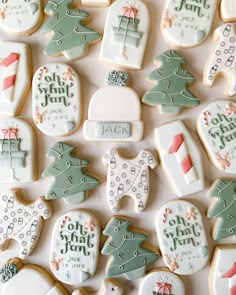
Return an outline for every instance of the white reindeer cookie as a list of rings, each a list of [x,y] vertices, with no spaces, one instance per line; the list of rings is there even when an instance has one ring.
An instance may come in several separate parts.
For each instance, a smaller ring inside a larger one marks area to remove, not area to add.
[[[62,295],[69,295],[68,291],[64,287],[63,285],[58,282],[45,270],[41,267],[37,265],[33,264],[24,264],[21,259],[17,258],[13,258],[8,260],[5,265],[4,264],[0,270],[0,281],[3,286],[1,295],[17,295],[15,294],[24,295]]]
[[[15,189],[12,189],[0,195],[0,251],[3,251],[7,249],[10,240],[16,240],[20,245],[19,257],[24,258],[30,255],[37,243],[39,238],[43,223],[43,219],[48,219],[51,215],[51,208],[48,202],[44,198],[40,198],[33,202],[26,202],[21,195],[19,190]]]
[[[225,22],[232,22],[236,20],[236,2],[233,0],[221,0],[220,9],[220,13],[221,19]]]
[[[87,288],[82,287],[75,290],[72,294],[73,295],[121,295],[123,294],[123,290],[121,286],[116,280],[112,279],[104,279],[100,290],[97,292],[89,292],[87,289]]]
[[[214,16],[218,1],[216,0],[166,0],[162,17],[161,25],[161,29],[162,33],[165,38],[170,44],[174,46],[184,47],[192,47],[198,45],[206,39],[211,29],[212,24]]]
[[[179,196],[183,196],[195,193],[201,191],[205,188],[205,182],[201,154],[198,147],[187,128],[182,121],[178,120],[154,129],[156,147],[160,157],[162,166],[165,172],[166,173],[174,191]]]
[[[199,117],[197,124],[197,130],[200,137],[211,161],[219,170],[229,173],[236,174],[236,108],[236,104],[232,101],[223,100],[213,102],[206,106],[202,111]]]
[[[235,50],[236,48],[236,23],[226,23],[218,27],[214,32],[213,37],[214,47],[206,63],[203,73],[203,84],[209,87],[212,87],[217,77],[224,76],[227,81],[227,85],[224,94],[230,97],[236,95],[236,70],[235,72],[236,64]]]
[[[9,183],[30,182],[34,181],[37,177],[37,170],[36,143],[36,139],[34,131],[30,125],[24,121],[20,119],[16,118],[1,118],[0,121],[0,183]]]
[[[159,243],[163,258],[166,265],[172,272],[182,275],[190,275],[202,269],[207,264],[209,253],[208,244],[200,211],[199,211],[197,207],[191,203],[184,200],[177,199],[167,203],[159,209],[155,223]]]
[[[66,64],[59,63],[47,64],[39,68],[34,75],[32,88],[33,92],[32,97],[32,112],[34,121],[39,130],[45,134],[51,136],[65,136],[70,134],[77,129],[82,119],[81,96],[81,90],[80,81],[78,75],[71,67]]]
[[[216,246],[213,254],[213,258],[211,263],[209,275],[208,279],[209,289],[209,295],[232,295],[236,294],[236,246],[232,244],[222,245]]]
[[[1,50],[0,51],[0,114],[12,116],[18,115],[21,109],[28,94],[30,88],[31,80],[31,63],[30,48],[27,44],[14,42],[2,41],[1,40],[0,45]]]
[[[7,32],[12,33],[19,35],[27,36],[31,34],[37,30],[41,23],[43,18],[43,13],[42,9],[43,1],[41,0],[4,0],[0,2],[0,28]]]
[[[145,4],[140,0],[116,0],[109,9],[105,25],[105,29],[100,54],[100,60],[112,63],[114,65],[124,68],[136,70],[140,70],[141,69],[149,32],[149,13]]]
[[[101,7],[105,6],[109,6],[111,2],[111,0],[81,0],[82,5],[89,6]]]
[[[148,199],[150,190],[149,177],[149,166],[151,170],[157,166],[157,162],[151,152],[144,150],[141,151],[136,158],[126,159],[120,156],[117,150],[111,149],[104,154],[102,161],[104,165],[108,167],[107,176],[107,186],[106,191],[108,203],[113,213],[117,213],[120,208],[120,202],[124,196],[129,196],[134,199],[135,205],[134,207],[136,212],[139,213],[145,209]]]

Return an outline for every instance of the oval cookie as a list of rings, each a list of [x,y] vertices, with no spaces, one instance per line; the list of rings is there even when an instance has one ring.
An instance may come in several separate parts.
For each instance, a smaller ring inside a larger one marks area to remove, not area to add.
[[[208,105],[202,111],[197,122],[197,130],[199,135],[211,161],[219,170],[232,174],[236,173],[236,108],[236,104],[232,101],[223,100],[213,102]]]
[[[31,34],[36,31],[39,26],[41,22],[43,17],[42,6],[42,0],[2,0],[0,3],[0,27],[6,31],[6,32],[13,33],[26,36]]]
[[[82,119],[81,98],[81,89],[79,77],[75,71],[68,65],[59,63],[47,64],[39,68],[34,75],[32,88],[33,92],[32,96],[33,96],[32,110],[34,122],[40,131],[49,136],[65,136],[75,131],[78,127]]]
[[[192,47],[198,45],[205,40],[209,33],[213,22],[214,16],[218,1],[216,0],[199,0],[195,1],[183,0],[166,0],[161,23],[161,30],[163,35],[170,44],[174,46],[185,47]]]
[[[121,295],[123,294],[123,290],[121,286],[116,280],[112,279],[104,279],[100,290],[97,292],[92,292],[87,291],[87,289],[83,287],[77,289],[71,294],[74,295]]]
[[[155,224],[160,247],[165,264],[174,273],[182,275],[189,275],[202,269],[206,264],[208,260],[208,245],[201,214],[196,206],[189,202],[182,200],[175,200],[165,204],[158,212]]]
[[[163,269],[156,269],[147,274],[142,281],[139,288],[139,295],[161,295],[159,294],[167,295],[171,294],[176,295],[184,295],[185,293],[185,288],[183,283],[179,277],[173,273],[167,270]]]
[[[50,268],[55,277],[62,282],[71,285],[77,285],[87,280],[95,274],[99,255],[100,234],[100,225],[96,217],[88,211],[82,210],[73,210],[75,211],[70,211],[58,218],[54,226],[52,236],[50,256]]]

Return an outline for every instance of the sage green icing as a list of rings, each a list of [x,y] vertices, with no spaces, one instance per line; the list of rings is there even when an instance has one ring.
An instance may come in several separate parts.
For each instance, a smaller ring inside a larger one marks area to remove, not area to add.
[[[96,130],[95,132],[96,138],[127,138],[131,137],[132,133],[132,127],[130,123],[128,122],[115,122],[117,121],[112,122],[106,121],[108,122],[96,122]]]
[[[77,9],[72,9],[68,7],[75,1],[71,0],[49,0],[45,8],[44,12],[50,17],[42,27],[41,32],[44,33],[53,33],[53,35],[47,46],[45,47],[44,52],[47,55],[54,55],[65,51],[65,55],[69,59],[73,59],[82,57],[86,52],[86,48],[89,43],[97,41],[101,38],[100,34],[85,26],[83,24],[89,16],[88,12],[81,11]],[[77,48],[75,53],[74,48]]]
[[[121,71],[111,70],[113,71],[109,72],[106,79],[107,85],[112,86],[122,87],[127,85],[129,77],[129,75],[128,74]]]
[[[46,199],[50,200],[52,199],[65,198],[69,197],[67,202],[70,204],[78,204],[84,200],[84,192],[85,192],[94,188],[100,184],[100,181],[84,172],[85,167],[89,166],[89,161],[80,157],[76,157],[71,154],[75,151],[75,147],[65,143],[57,142],[48,152],[47,156],[54,159],[52,163],[45,169],[42,176],[44,177],[53,176],[54,180],[47,194],[46,195]]]
[[[101,252],[104,255],[110,255],[113,257],[110,261],[106,270],[106,275],[111,277],[118,275],[123,274],[129,279],[136,279],[143,275],[147,265],[155,261],[159,258],[159,254],[152,251],[148,249],[142,244],[146,239],[147,235],[139,233],[134,232],[129,229],[131,222],[128,218],[116,216],[109,221],[106,227],[103,232],[103,234],[109,237],[104,246]]]
[[[201,30],[200,30],[196,32],[196,41],[198,42],[202,41],[205,37],[206,35],[205,31]]]
[[[80,282],[83,282],[89,279],[91,275],[87,272],[83,271],[81,271],[80,274]]]
[[[220,240],[232,236],[236,235],[236,181],[223,179],[217,179],[213,184],[209,192],[209,196],[218,198],[218,201],[214,205],[208,212],[207,217],[210,218],[218,218],[219,220],[215,229],[213,239],[216,240]]]
[[[15,276],[18,272],[17,266],[13,263],[6,263],[0,270],[0,281],[1,283],[5,283]]]
[[[155,61],[159,65],[158,69],[157,69],[149,74],[148,79],[151,83],[155,83],[155,86],[146,93],[142,99],[143,103],[154,106],[168,106],[166,113],[164,108],[160,111],[166,115],[173,115],[178,114],[183,107],[193,107],[199,105],[199,100],[187,89],[188,85],[193,83],[196,79],[181,67],[185,64],[184,59],[177,52],[173,50],[168,50],[156,58]],[[173,106],[173,111],[170,110]],[[178,109],[175,107],[178,106]]]
[[[75,205],[84,201],[85,199],[85,192],[80,192],[71,196],[63,197],[63,199],[65,202],[66,203],[70,205]]]

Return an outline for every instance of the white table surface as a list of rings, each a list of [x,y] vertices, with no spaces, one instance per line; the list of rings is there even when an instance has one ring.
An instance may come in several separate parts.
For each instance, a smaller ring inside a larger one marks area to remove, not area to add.
[[[216,169],[209,160],[196,134],[196,119],[204,106],[212,101],[224,98],[225,80],[219,79],[212,89],[206,88],[201,81],[202,71],[212,47],[212,33],[222,22],[219,18],[217,9],[211,33],[207,39],[200,46],[189,49],[178,50],[189,63],[187,69],[198,79],[190,89],[201,101],[200,106],[183,111],[178,117],[172,118],[159,116],[156,108],[142,105],[142,116],[145,126],[145,132],[143,140],[137,143],[106,143],[86,142],[83,137],[82,130],[82,124],[76,133],[71,136],[59,139],[79,147],[80,155],[92,159],[91,171],[103,178],[104,182],[96,189],[90,192],[88,200],[81,204],[73,207],[65,204],[62,199],[51,202],[53,209],[53,216],[46,221],[39,241],[31,256],[27,258],[25,262],[38,264],[49,270],[49,258],[51,234],[55,220],[66,211],[76,208],[84,208],[89,209],[97,215],[103,227],[112,215],[108,207],[105,195],[106,177],[106,170],[101,161],[104,152],[112,147],[116,147],[129,157],[133,157],[143,148],[150,150],[156,155],[153,137],[153,129],[165,123],[178,119],[182,119],[190,129],[202,152],[205,173],[208,186],[218,177],[231,177]],[[138,216],[133,210],[133,201],[127,198],[123,202],[120,214],[134,218],[134,225],[147,230],[150,234],[149,241],[158,247],[158,243],[153,222],[158,209],[167,201],[176,198],[160,166],[151,173],[151,189],[150,198],[146,210]],[[160,33],[160,21],[164,0],[145,0],[151,15],[151,28],[142,70],[130,73],[130,85],[141,97],[152,86],[144,80],[148,74],[154,69],[153,59],[162,52],[170,48]],[[0,194],[9,188],[21,188],[23,196],[28,200],[33,200],[45,194],[52,180],[40,178],[41,173],[50,162],[45,156],[46,152],[58,139],[43,135],[34,125],[31,114],[31,91],[21,112],[20,117],[31,123],[37,133],[38,147],[38,169],[39,179],[33,183],[11,184],[0,185]],[[93,93],[104,85],[107,72],[113,69],[112,65],[99,63],[98,58],[101,41],[89,48],[89,54],[81,60],[68,62],[78,73],[82,81],[83,91],[83,121],[87,118],[88,103]],[[53,62],[67,62],[63,57],[47,57],[42,54],[43,48],[47,41],[46,37],[37,32],[28,38],[16,37],[5,34],[1,30],[0,39],[5,40],[22,41],[30,44],[33,56],[33,68],[34,72],[43,64]],[[209,265],[194,275],[182,277],[186,288],[186,295],[208,295],[208,277]],[[90,8],[84,7],[79,3],[78,8],[87,11],[91,14],[90,26],[102,33],[108,8]],[[100,255],[98,268],[95,276],[83,284],[95,290],[99,288],[101,281],[105,276],[105,268],[108,257]],[[204,216],[207,209],[211,201],[206,195],[207,190],[198,193],[185,198],[198,206]],[[141,279],[134,281],[127,281],[121,277],[120,281],[124,286],[124,295],[137,295]],[[19,247],[17,243],[13,241],[5,252],[0,253],[0,263],[7,259],[18,255]],[[213,248],[217,243],[213,241],[210,234],[214,220],[208,220],[205,215],[203,219],[207,233],[211,256]],[[163,266],[163,260],[159,259],[156,263],[149,265],[148,269]],[[231,238],[219,242],[223,244],[235,243],[235,239]],[[70,286],[66,286],[70,292],[74,289]]]

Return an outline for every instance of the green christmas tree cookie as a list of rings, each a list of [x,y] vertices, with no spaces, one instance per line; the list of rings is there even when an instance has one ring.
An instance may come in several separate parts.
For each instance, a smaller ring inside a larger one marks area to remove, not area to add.
[[[44,10],[45,14],[49,16],[49,18],[42,27],[41,32],[42,34],[48,33],[53,36],[44,50],[45,55],[56,55],[63,54],[69,60],[77,59],[83,57],[87,53],[88,45],[102,39],[100,34],[85,26],[84,27],[84,23],[88,21],[89,13],[75,9],[69,8],[74,5],[75,0],[50,0],[46,6]]]
[[[212,235],[214,240],[220,240],[232,236],[236,236],[236,181],[223,179],[217,179],[212,185],[210,190],[208,194],[211,197],[215,197],[219,200],[213,204],[209,209],[207,215],[208,218],[219,218],[219,221],[215,224]]]
[[[148,105],[157,106],[160,114],[163,115],[171,116],[179,114],[183,107],[193,107],[199,105],[199,100],[186,88],[189,86],[195,81],[195,78],[186,71],[182,67],[185,63],[184,59],[178,53],[173,50],[168,50],[162,54],[157,57],[154,62],[158,65],[158,68],[154,71],[150,73],[147,79],[150,82],[156,85],[146,93],[142,99],[142,102]]]
[[[47,157],[54,159],[52,163],[45,169],[42,176],[44,177],[53,176],[54,180],[48,192],[45,197],[48,200],[57,199],[63,197],[65,202],[69,204],[77,204],[84,201],[86,196],[86,192],[98,186],[101,182],[96,178],[87,174],[84,170],[90,163],[90,161],[82,158],[71,155],[76,148],[66,143],[58,142],[51,148],[47,154]]]
[[[122,274],[129,280],[136,279],[143,276],[145,273],[147,265],[155,261],[159,258],[159,254],[157,250],[152,246],[143,242],[146,240],[147,236],[148,235],[140,233],[140,230],[129,228],[131,221],[130,219],[122,216],[114,216],[108,223],[106,227],[103,232],[103,234],[109,237],[102,249],[101,253],[104,255],[111,255],[112,258],[108,264],[106,271],[107,276],[111,277]]]

